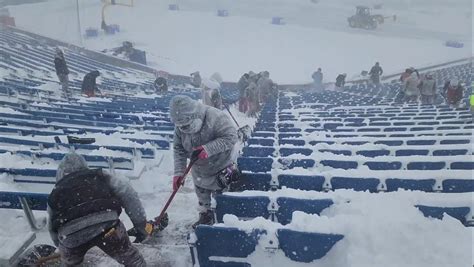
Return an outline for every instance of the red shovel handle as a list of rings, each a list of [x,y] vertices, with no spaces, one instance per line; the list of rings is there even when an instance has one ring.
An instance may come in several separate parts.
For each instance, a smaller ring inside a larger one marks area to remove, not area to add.
[[[187,175],[190,171],[193,165],[197,160],[198,159],[195,159],[191,161],[187,167],[182,177],[182,183],[178,184],[178,186],[175,191],[174,189],[171,195],[167,201],[159,216],[154,218],[155,224],[159,224],[161,221],[161,220],[166,212],[174,197],[181,186],[182,185],[184,184],[185,179]]]

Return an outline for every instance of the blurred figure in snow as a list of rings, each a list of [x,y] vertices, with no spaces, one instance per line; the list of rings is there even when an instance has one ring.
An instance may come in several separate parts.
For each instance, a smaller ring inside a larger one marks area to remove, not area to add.
[[[154,87],[156,92],[159,93],[166,93],[168,91],[168,87],[166,78],[162,77],[158,77],[154,82]]]
[[[436,95],[436,82],[433,77],[433,74],[429,73],[426,73],[419,86],[420,87],[421,99],[422,104],[427,105],[433,105]]]
[[[383,70],[380,65],[379,62],[376,62],[374,66],[371,69],[369,73],[370,77],[371,80],[373,84],[378,85],[380,84],[380,78],[383,73]]]
[[[419,80],[417,74],[414,72],[412,72],[409,77],[405,80],[404,87],[405,101],[408,103],[414,103],[418,101],[418,98],[420,94],[419,85]]]
[[[313,83],[316,90],[322,90],[323,88],[323,76],[322,69],[320,68],[318,68],[317,71],[312,74]]]
[[[218,109],[222,109],[223,107],[222,99],[220,91],[220,87],[219,83],[213,80],[208,79],[204,79],[202,83],[202,103],[206,105],[214,107]]]
[[[191,78],[191,86],[192,84],[195,88],[199,88],[201,87],[202,79],[200,75],[199,71],[197,71],[195,72],[190,74]]]
[[[443,89],[444,93],[446,97],[446,100],[449,105],[453,107],[459,107],[461,101],[463,97],[464,89],[464,88],[461,82],[456,78],[446,82]]]
[[[249,74],[247,73],[245,73],[239,80],[237,84],[237,88],[239,91],[239,111],[243,113],[246,113],[248,109],[248,100],[245,94],[245,91],[249,84]]]
[[[335,85],[337,89],[342,89],[340,90],[344,89],[345,84],[345,80],[347,76],[347,74],[345,73],[341,74],[340,74],[337,76]]]
[[[259,79],[257,83],[258,88],[257,89],[259,102],[261,103],[265,103],[271,93],[273,85],[273,81],[270,79],[270,75],[268,71],[264,71]]]
[[[99,75],[100,77],[100,72],[96,70],[97,71],[93,71],[85,75],[83,80],[82,87],[82,93],[87,95],[89,97],[93,97],[97,94],[95,93],[100,93],[100,92],[97,87],[96,80]]]
[[[55,68],[56,73],[61,84],[64,95],[68,98],[70,97],[69,86],[69,79],[68,74],[69,76],[69,72],[65,58],[63,52],[61,49],[57,48],[54,60]]]
[[[246,97],[248,101],[248,105],[247,116],[251,117],[255,117],[260,108],[260,106],[258,98],[258,88],[257,83],[259,78],[257,74],[254,73],[250,75],[249,80],[249,84],[247,88],[245,90],[245,97]]]

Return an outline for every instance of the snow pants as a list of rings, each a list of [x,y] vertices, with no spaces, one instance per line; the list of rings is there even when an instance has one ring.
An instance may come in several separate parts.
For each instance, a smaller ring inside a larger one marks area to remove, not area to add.
[[[199,207],[199,211],[200,213],[205,212],[209,210],[211,210],[211,196],[214,197],[217,195],[222,194],[223,190],[211,190],[196,186],[195,185],[195,190],[198,200]]]
[[[98,247],[108,255],[119,263],[131,267],[145,267],[146,263],[143,257],[136,247],[133,246],[128,236],[127,231],[123,223],[119,221],[116,226],[86,243],[74,248],[69,248],[59,245],[59,250],[61,257],[61,266],[76,266],[82,263],[85,255],[87,251],[96,246]]]
[[[69,94],[69,79],[67,74],[60,74],[59,73],[58,78],[61,84],[62,88],[62,90],[65,96],[67,97],[71,96]]]

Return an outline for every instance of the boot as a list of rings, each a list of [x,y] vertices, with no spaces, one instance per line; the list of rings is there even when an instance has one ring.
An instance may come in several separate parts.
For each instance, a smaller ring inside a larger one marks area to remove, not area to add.
[[[212,225],[214,222],[214,215],[212,211],[210,210],[209,210],[205,212],[201,212],[199,215],[199,220],[192,225],[193,230],[194,229],[199,225]]]

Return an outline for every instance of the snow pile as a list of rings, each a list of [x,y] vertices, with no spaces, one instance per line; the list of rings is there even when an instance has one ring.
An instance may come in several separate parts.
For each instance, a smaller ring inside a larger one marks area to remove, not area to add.
[[[247,260],[254,266],[293,266],[316,266],[320,267],[339,266],[411,266],[415,267],[450,266],[468,266],[472,264],[472,230],[464,226],[457,220],[449,216],[444,216],[443,220],[427,218],[417,209],[413,206],[412,199],[404,197],[412,193],[375,194],[342,192],[336,194],[353,195],[350,202],[343,201],[337,202],[322,212],[321,216],[306,214],[298,211],[293,213],[292,222],[285,226],[259,218],[248,221],[239,221],[234,215],[224,215],[224,223],[218,226],[235,227],[247,231],[254,229],[265,229],[269,233],[273,233],[278,229],[284,228],[297,231],[340,234],[345,237],[335,245],[325,257],[310,264],[303,264],[290,261],[280,253],[268,255],[260,246]],[[321,196],[331,197],[331,193],[327,194],[321,193]],[[466,194],[465,199],[471,197]],[[263,245],[261,241],[259,246]]]

